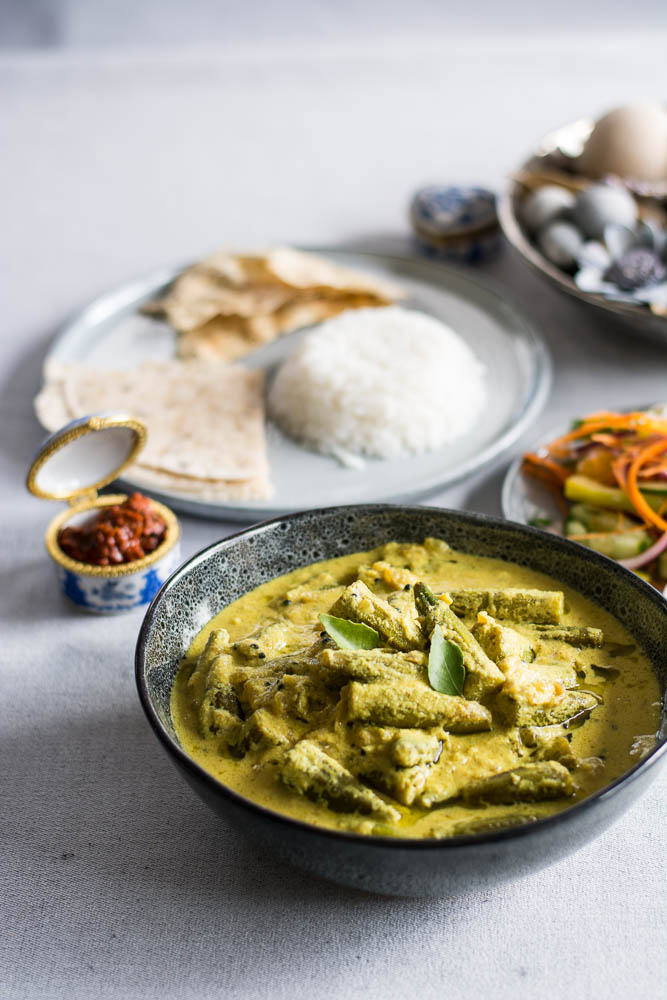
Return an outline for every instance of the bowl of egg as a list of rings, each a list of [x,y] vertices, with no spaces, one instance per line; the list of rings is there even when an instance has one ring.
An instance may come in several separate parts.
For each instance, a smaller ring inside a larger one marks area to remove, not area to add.
[[[509,242],[531,266],[560,289],[593,306],[630,323],[636,332],[656,340],[667,340],[667,109],[659,103],[641,103],[613,109],[598,119],[581,119],[549,133],[515,172],[499,204],[499,219]]]

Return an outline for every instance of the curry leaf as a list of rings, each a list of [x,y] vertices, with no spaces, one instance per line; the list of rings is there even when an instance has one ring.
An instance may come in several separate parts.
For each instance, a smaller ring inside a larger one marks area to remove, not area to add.
[[[374,649],[380,645],[380,638],[378,632],[367,625],[353,622],[327,614],[319,614],[319,620],[328,634],[336,643],[339,648],[346,649]]]
[[[432,636],[428,662],[428,676],[431,686],[440,693],[451,695],[462,695],[466,671],[464,664],[462,651],[458,645],[444,638],[441,627],[437,624]]]

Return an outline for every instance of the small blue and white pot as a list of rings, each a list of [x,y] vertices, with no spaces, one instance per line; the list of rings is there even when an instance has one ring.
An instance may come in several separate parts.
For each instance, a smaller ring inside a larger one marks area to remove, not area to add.
[[[58,542],[58,534],[65,524],[74,525],[86,519],[92,512],[104,507],[121,503],[127,499],[126,495],[115,494],[97,497],[65,510],[53,519],[46,532],[46,547],[54,563],[64,593],[69,600],[83,610],[103,614],[123,613],[148,604],[180,561],[180,530],[177,518],[169,508],[153,500],[151,502],[156,511],[166,521],[167,528],[164,539],[155,550],[139,560],[113,566],[96,566],[74,560],[63,552]]]
[[[495,194],[490,190],[476,186],[436,185],[421,187],[414,195],[410,205],[410,219],[415,235],[418,248],[430,257],[453,260],[469,264],[475,263],[496,249],[500,242]]]

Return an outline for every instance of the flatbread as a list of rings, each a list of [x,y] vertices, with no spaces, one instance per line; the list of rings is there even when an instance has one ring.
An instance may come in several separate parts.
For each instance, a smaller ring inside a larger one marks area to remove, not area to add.
[[[178,357],[233,361],[243,357],[256,348],[275,339],[279,335],[309,326],[330,318],[348,309],[374,306],[378,303],[372,296],[364,294],[339,297],[304,297],[291,299],[270,315],[259,315],[249,319],[243,319],[239,317],[219,316],[200,326],[182,333],[178,342]]]
[[[224,502],[262,500],[270,498],[273,492],[271,485],[266,478],[259,477],[254,479],[229,481],[201,479],[179,476],[158,469],[154,469],[135,463],[132,468],[132,479],[143,488],[154,489],[163,492],[174,492],[199,499]]]
[[[186,332],[218,316],[226,316],[243,318],[271,314],[294,296],[291,290],[277,285],[258,285],[242,287],[227,286],[203,267],[195,267],[185,272],[174,284],[171,290],[162,302],[163,311],[170,323],[179,331]]]
[[[55,432],[73,420],[74,416],[68,408],[65,398],[63,385],[61,381],[46,382],[34,401],[34,407],[37,418],[42,426],[50,432]]]
[[[49,367],[49,380],[34,402],[38,419],[51,431],[76,418],[104,411],[128,413],[142,420],[148,428],[147,440],[139,461],[133,465],[131,475],[164,490],[223,500],[263,499],[271,495],[264,425],[263,373],[239,368],[216,361],[169,361],[146,363],[131,369],[115,371],[101,370],[78,364],[56,364]]]
[[[282,247],[270,250],[266,256],[266,267],[269,274],[282,283],[296,289],[329,289],[349,293],[366,292],[378,298],[378,304],[386,305],[405,296],[397,285],[375,276],[342,266],[316,254],[296,250],[289,247]]]
[[[281,335],[331,317],[349,308],[385,306],[404,296],[402,290],[390,282],[334,263],[316,254],[280,247],[261,254],[249,255],[220,251],[197,263],[180,275],[162,298],[143,306],[146,313],[163,316],[181,335],[178,351],[180,357],[234,360]]]
[[[177,351],[180,358],[195,358],[208,359],[214,362],[223,361],[234,361],[243,357],[259,345],[251,338],[247,323],[237,317],[217,316],[195,329],[182,334],[178,339]]]
[[[150,433],[141,455],[141,463],[180,475],[217,479],[247,479],[268,473],[264,442],[263,373],[221,364],[197,361],[146,363],[125,371],[105,372],[74,365],[63,382],[67,407],[78,416],[102,410],[128,412],[145,422]]]

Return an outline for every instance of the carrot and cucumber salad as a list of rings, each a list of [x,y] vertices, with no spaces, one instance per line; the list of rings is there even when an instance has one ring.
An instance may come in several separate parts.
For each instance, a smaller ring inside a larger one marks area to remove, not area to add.
[[[667,417],[657,410],[624,412],[596,412],[576,421],[568,432],[523,457],[523,472],[539,479],[554,492],[564,513],[564,531],[567,536],[622,563],[662,589],[667,585]]]

